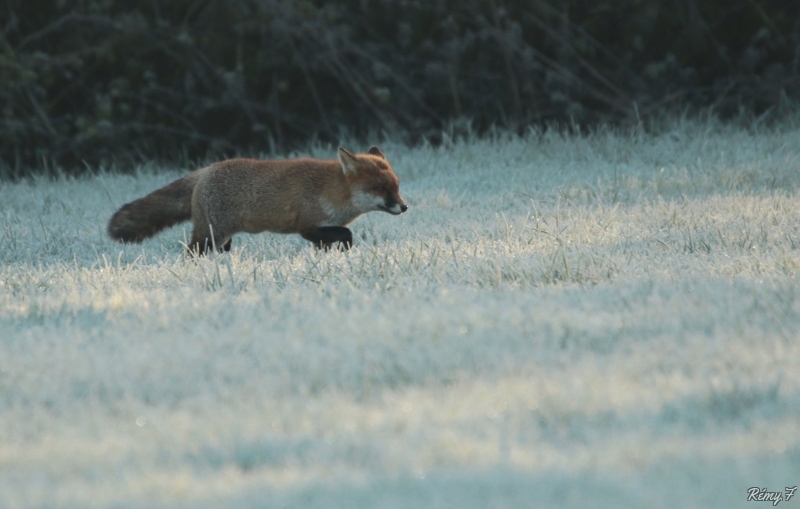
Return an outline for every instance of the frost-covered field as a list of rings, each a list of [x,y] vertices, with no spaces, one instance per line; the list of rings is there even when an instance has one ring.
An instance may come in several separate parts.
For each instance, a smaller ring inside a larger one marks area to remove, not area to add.
[[[356,245],[349,253],[318,253],[297,236],[236,235],[232,253],[195,261],[184,259],[180,243],[190,234],[187,224],[140,245],[120,246],[105,239],[104,226],[114,209],[178,177],[144,168],[137,177],[105,174],[85,179],[0,185],[0,507],[128,508],[595,507],[620,508],[763,507],[746,499],[750,486],[780,491],[800,483],[800,129],[789,125],[770,132],[689,122],[655,136],[601,132],[581,138],[548,133],[460,142],[434,149],[383,144],[411,210],[400,217],[374,212],[353,224]],[[318,158],[335,156],[331,147],[312,151]],[[780,507],[799,505],[799,496]]]

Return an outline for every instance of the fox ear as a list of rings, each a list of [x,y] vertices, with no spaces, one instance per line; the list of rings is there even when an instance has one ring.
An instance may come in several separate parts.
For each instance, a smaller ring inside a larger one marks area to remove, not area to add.
[[[358,169],[358,166],[355,155],[342,147],[338,147],[338,158],[342,168],[344,175],[351,175],[357,173]]]
[[[385,160],[386,160],[386,158],[382,151],[376,146],[373,146],[369,148],[368,152],[369,154],[377,156]]]

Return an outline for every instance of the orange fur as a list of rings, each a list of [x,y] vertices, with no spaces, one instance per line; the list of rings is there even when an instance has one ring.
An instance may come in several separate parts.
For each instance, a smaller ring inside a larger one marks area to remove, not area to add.
[[[191,219],[194,227],[190,248],[204,251],[214,245],[219,249],[229,250],[231,236],[238,232],[257,233],[266,231],[278,233],[298,233],[319,247],[329,247],[336,241],[347,247],[353,240],[346,226],[364,213],[374,210],[383,210],[396,215],[406,211],[407,207],[399,193],[399,180],[379,148],[373,146],[368,153],[355,155],[340,147],[338,160],[295,159],[291,160],[269,160],[235,159],[214,163],[122,207],[112,217],[108,226],[108,235],[114,240],[122,242],[139,242],[174,224]]]

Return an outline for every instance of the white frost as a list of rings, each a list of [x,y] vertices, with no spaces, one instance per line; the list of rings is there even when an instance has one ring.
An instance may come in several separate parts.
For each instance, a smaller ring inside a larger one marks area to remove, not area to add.
[[[381,145],[399,176],[409,212],[400,216],[370,213],[352,225],[355,247],[347,253],[320,253],[296,235],[236,235],[231,253],[191,262],[181,252],[191,226],[177,227],[141,245],[115,245],[104,236],[106,222],[116,208],[176,178],[180,174],[100,175],[86,179],[0,183],[0,507],[219,507],[234,508],[309,507],[747,507],[747,488],[760,485],[774,492],[797,484],[800,467],[800,195],[800,130],[790,125],[766,132],[708,124],[682,123],[658,136],[601,133],[575,138],[552,132],[464,141],[439,149]],[[313,155],[330,158],[334,150],[318,148]]]

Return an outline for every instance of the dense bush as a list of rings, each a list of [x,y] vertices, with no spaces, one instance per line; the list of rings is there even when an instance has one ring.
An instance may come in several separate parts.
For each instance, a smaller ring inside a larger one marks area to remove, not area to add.
[[[442,130],[469,121],[475,130],[497,125],[513,129],[549,121],[583,124],[638,121],[666,109],[712,108],[722,116],[746,111],[761,115],[800,95],[800,2],[780,0],[430,0],[10,0],[0,5],[0,173],[11,176],[57,165],[71,171],[89,163],[228,154],[284,148],[314,137],[335,141],[344,131],[362,136],[380,129],[414,142],[423,137],[435,140]]]

